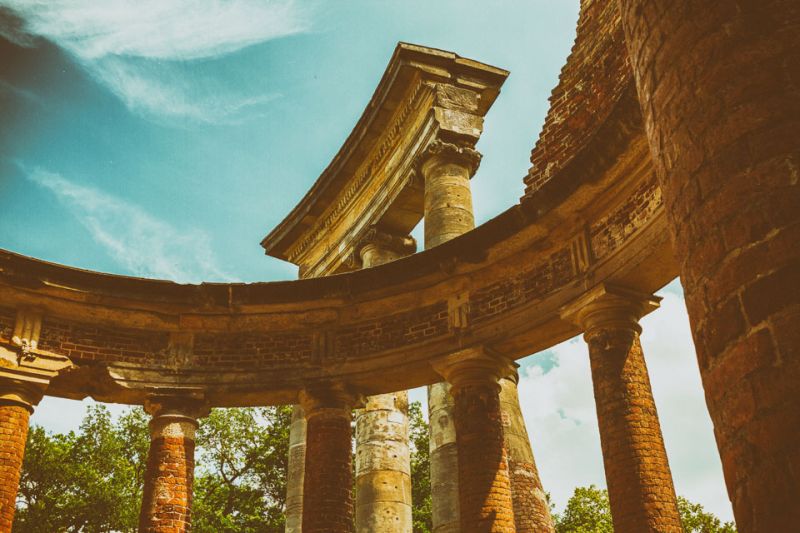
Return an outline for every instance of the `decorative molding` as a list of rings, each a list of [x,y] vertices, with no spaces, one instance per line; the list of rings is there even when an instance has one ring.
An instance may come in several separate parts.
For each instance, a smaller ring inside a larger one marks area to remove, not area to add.
[[[434,139],[426,148],[418,159],[418,163],[421,168],[427,164],[432,158],[438,158],[448,162],[452,162],[466,166],[469,170],[470,176],[474,175],[478,168],[483,155],[471,146],[442,141],[441,139]]]

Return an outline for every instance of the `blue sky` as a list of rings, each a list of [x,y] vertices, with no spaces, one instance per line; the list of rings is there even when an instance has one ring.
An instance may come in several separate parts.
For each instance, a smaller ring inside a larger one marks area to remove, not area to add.
[[[512,71],[488,118],[478,147],[485,157],[472,185],[477,222],[482,222],[511,206],[521,196],[530,153],[548,106],[547,100],[571,46],[578,12],[578,0],[498,0],[493,2],[437,0],[258,1],[122,0],[0,0],[0,203],[0,247],[52,261],[90,269],[180,281],[293,279],[296,268],[265,256],[258,242],[296,204],[339,148],[367,104],[398,40],[442,48]],[[665,305],[650,319],[656,330],[642,337],[678,490],[728,519],[731,515],[701,390],[679,284],[674,283],[665,290]],[[524,361],[520,390],[543,481],[561,506],[576,485],[604,484],[585,345],[575,339]],[[83,407],[74,401],[45,399],[33,420],[59,432],[77,426]]]

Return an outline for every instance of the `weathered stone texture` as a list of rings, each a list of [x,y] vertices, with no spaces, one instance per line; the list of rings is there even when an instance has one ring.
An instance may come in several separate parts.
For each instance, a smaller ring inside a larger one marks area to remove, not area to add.
[[[146,468],[139,531],[150,533],[179,533],[191,530],[191,515],[194,468],[195,433],[197,426],[197,421],[186,417],[162,416],[156,415],[151,421],[151,441]]]
[[[638,335],[632,328],[606,328],[591,329],[585,335],[589,348],[592,376],[605,470],[614,527],[617,532],[651,531],[682,533],[676,497],[646,366]]]
[[[29,425],[30,410],[22,405],[0,405],[0,533],[11,533],[15,510],[16,500]]]
[[[402,391],[369,397],[364,408],[356,411],[356,531],[367,533],[410,533],[412,529],[412,514],[410,464],[410,451],[408,437],[408,391]]]
[[[306,422],[303,410],[300,405],[294,405],[291,418],[287,481],[287,491],[285,509],[286,528],[284,533],[302,533],[303,500],[303,493],[305,469],[306,433]]]
[[[351,533],[353,529],[353,508],[352,489],[353,485],[351,431],[351,412],[349,408],[337,407],[322,407],[311,409],[304,406],[307,422],[305,466],[305,479],[303,491],[303,506],[302,529],[304,533]]]
[[[432,520],[434,533],[456,533],[460,531],[460,517],[458,475],[458,451],[456,445],[456,432],[453,415],[453,399],[450,393],[450,385],[444,382],[428,386],[428,399],[430,434],[430,457],[432,508]]]
[[[532,195],[563,168],[595,134],[611,113],[616,103],[632,82],[628,58],[616,3],[612,1],[589,1],[582,1],[575,43],[550,98],[550,107],[540,135],[531,155],[532,166],[524,179],[526,196]]]
[[[521,410],[517,389],[517,378],[501,378],[500,404],[502,417],[504,440],[507,456],[512,495],[516,533],[541,533],[555,531],[546,494],[543,488],[535,462],[530,441]]]
[[[453,386],[455,424],[457,435],[459,489],[461,517],[461,530],[465,532],[496,532],[515,533],[514,514],[508,463],[505,448],[498,385],[493,382],[485,385]]]
[[[650,0],[620,0],[621,12],[651,150],[663,192],[697,351],[699,365],[736,521],[740,532],[790,531],[800,522],[800,460],[797,444],[800,439],[800,356],[797,351],[800,322],[800,71],[800,3],[792,0],[766,0],[761,2],[680,0],[669,2]]]
[[[424,198],[424,222],[425,248],[429,249],[454,238],[474,228],[474,218],[472,210],[472,200],[469,181],[474,170],[474,164],[469,159],[477,157],[477,152],[467,148],[461,148],[467,153],[445,153],[433,155],[422,164],[422,171],[425,179]],[[454,146],[445,152],[455,152],[460,149]]]

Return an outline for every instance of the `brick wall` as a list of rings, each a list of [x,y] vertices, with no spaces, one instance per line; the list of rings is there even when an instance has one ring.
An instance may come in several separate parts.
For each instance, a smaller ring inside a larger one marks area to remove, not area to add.
[[[0,468],[0,532],[7,533],[11,531],[15,511],[16,499],[29,424],[29,411],[24,407],[12,405],[0,405]]]
[[[609,116],[615,105],[632,81],[627,52],[616,3],[602,0],[582,0],[575,42],[570,55],[560,74],[559,81],[550,98],[550,107],[541,132],[531,155],[532,166],[524,180],[526,185],[525,196],[532,195],[570,161],[593,136],[597,130]]]
[[[648,137],[664,200],[682,280],[709,411],[713,421],[727,486],[739,531],[791,531],[800,523],[800,456],[797,445],[800,436],[800,152],[800,2],[784,0],[702,2],[698,0],[620,0],[621,12]]]

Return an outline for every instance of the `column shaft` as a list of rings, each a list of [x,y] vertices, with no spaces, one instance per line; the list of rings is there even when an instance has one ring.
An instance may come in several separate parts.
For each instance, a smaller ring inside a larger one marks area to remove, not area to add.
[[[303,498],[303,492],[305,465],[306,441],[306,422],[302,407],[294,404],[291,418],[287,482],[286,508],[285,512],[286,522],[285,533],[302,533]]]
[[[800,70],[797,60],[800,47],[800,3],[790,0],[764,0],[759,2],[678,0],[620,0],[620,11],[654,164],[664,197],[708,406],[739,531],[790,531],[800,522],[800,462],[797,451],[800,438],[800,188]]]
[[[372,396],[367,399],[365,408],[356,412],[356,532],[361,533],[409,533],[413,530],[411,499],[410,454],[408,435],[408,391]]]
[[[428,386],[428,402],[430,433],[430,465],[433,533],[458,533],[460,529],[460,518],[458,466],[458,453],[456,441],[456,431],[453,413],[453,399],[450,393],[451,386],[446,381]]]
[[[455,423],[457,436],[459,486],[461,517],[461,531],[466,532],[515,532],[513,505],[507,458],[505,450],[499,394],[499,387],[496,383],[453,387]]]
[[[352,410],[351,404],[340,401],[333,401],[304,393],[302,403],[307,422],[305,466],[305,478],[303,490],[303,508],[302,529],[304,533],[350,533],[353,529],[353,509],[352,434],[351,430]]]
[[[437,161],[425,168],[424,209],[424,224],[425,248],[428,249],[452,239],[474,228],[474,220],[470,187],[470,171],[468,167],[456,162]]]
[[[147,408],[153,415],[150,424],[151,441],[148,455],[139,524],[139,531],[150,533],[174,533],[191,531],[191,514],[194,467],[195,435],[198,424],[196,414],[175,409],[165,410],[160,405],[153,409]]]
[[[504,436],[509,468],[516,529],[517,533],[538,533],[554,531],[554,526],[546,497],[535,462],[530,441],[520,407],[516,377],[501,379],[500,403],[502,415]]]
[[[637,332],[627,328],[597,328],[586,333],[589,350],[595,398],[605,471],[614,527],[617,532],[651,531],[679,533],[683,531],[678,513],[676,496],[643,354]]]
[[[0,404],[0,532],[5,533],[11,532],[15,512],[16,500],[29,425],[30,407],[14,404]]]

